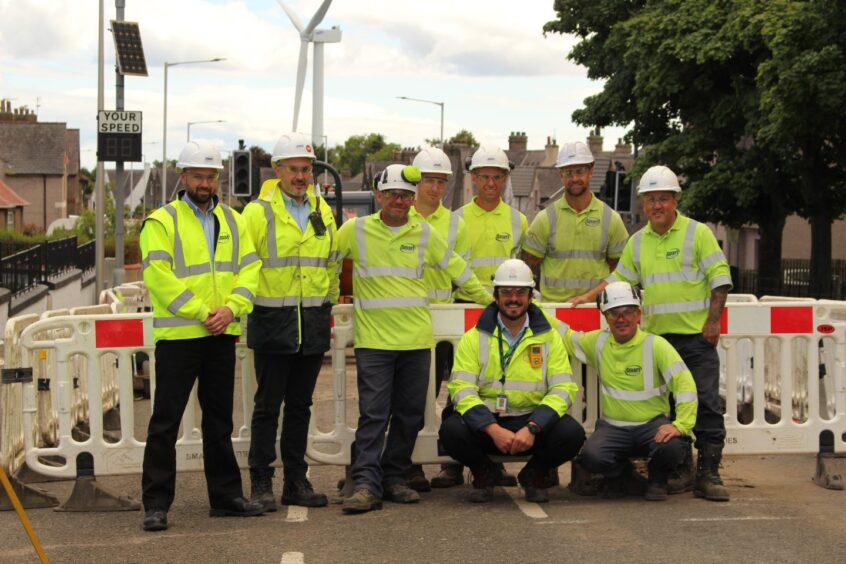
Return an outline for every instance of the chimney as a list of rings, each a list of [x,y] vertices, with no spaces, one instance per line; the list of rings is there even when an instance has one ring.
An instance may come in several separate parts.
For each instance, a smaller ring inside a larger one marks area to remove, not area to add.
[[[603,149],[603,138],[600,133],[600,127],[598,126],[590,132],[592,133],[588,136],[587,141],[588,147],[595,157],[601,153]]]
[[[549,167],[554,166],[557,161],[559,150],[556,139],[548,136],[546,142],[544,159],[540,166]]]
[[[623,143],[623,139],[618,139],[614,149],[615,157],[619,157],[621,156],[626,157],[630,157],[632,152],[632,145],[629,143]]]
[[[521,132],[511,132],[508,140],[509,146],[509,151],[522,152],[527,151],[527,137],[525,132]]]

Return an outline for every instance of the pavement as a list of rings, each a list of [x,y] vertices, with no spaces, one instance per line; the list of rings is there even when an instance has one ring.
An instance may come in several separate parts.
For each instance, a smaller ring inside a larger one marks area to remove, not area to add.
[[[402,505],[386,502],[383,510],[360,515],[345,515],[337,504],[315,509],[282,506],[280,511],[253,518],[210,518],[202,472],[183,472],[178,475],[176,500],[169,514],[170,529],[155,534],[141,531],[141,511],[106,513],[62,513],[47,509],[31,509],[27,514],[52,562],[174,562],[329,563],[434,562],[464,560],[495,562],[663,562],[770,562],[843,563],[846,558],[846,492],[821,489],[810,481],[815,469],[815,455],[733,456],[724,458],[723,476],[732,496],[731,502],[717,503],[695,498],[690,492],[672,496],[665,502],[648,502],[638,497],[611,500],[575,495],[564,487],[569,481],[570,465],[560,467],[562,487],[552,490],[550,504],[525,503],[520,488],[498,488],[493,503],[478,506],[464,501],[469,485],[426,493],[419,504]],[[37,557],[14,511],[0,512],[0,562],[37,562]],[[118,493],[140,499],[140,474],[98,477],[96,482]],[[318,424],[332,420],[331,383],[326,366],[315,395]],[[342,467],[311,466],[310,477],[316,489],[333,495]],[[73,482],[38,483],[63,501],[69,496]],[[136,402],[136,412],[149,412],[148,402]],[[277,472],[274,491],[281,495],[281,472]],[[429,477],[437,472],[437,466],[424,466]],[[250,489],[246,470],[242,474],[245,491]],[[515,474],[520,463],[506,465]],[[347,391],[354,400],[354,384]]]

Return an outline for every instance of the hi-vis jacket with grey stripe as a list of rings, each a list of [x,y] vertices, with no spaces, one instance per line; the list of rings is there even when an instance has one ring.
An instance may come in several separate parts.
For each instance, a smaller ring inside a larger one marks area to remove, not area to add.
[[[572,404],[578,389],[572,375],[568,356],[560,335],[554,330],[542,311],[533,304],[528,307],[529,325],[507,363],[505,382],[501,381],[502,374],[499,338],[503,341],[503,350],[508,350],[508,345],[497,324],[498,306],[492,303],[483,312],[476,326],[462,336],[455,354],[455,360],[449,384],[449,392],[453,403],[471,429],[477,431],[496,421],[494,414],[497,395],[504,394],[507,398],[507,411],[499,416],[515,416],[531,414],[530,419],[545,427],[564,415]]]
[[[324,353],[330,347],[330,328],[331,306],[338,301],[339,290],[337,245],[337,234],[332,210],[323,198],[316,200],[311,185],[306,194],[310,211],[319,213],[326,229],[322,235],[317,234],[311,221],[307,222],[305,232],[301,229],[286,207],[276,178],[263,183],[259,197],[244,208],[243,217],[262,264],[253,310],[248,319],[247,343],[250,348],[261,352],[279,354],[295,354],[298,350],[307,355]]]
[[[674,396],[676,417],[672,424],[684,435],[690,435],[696,420],[698,401],[696,386],[691,373],[674,348],[664,338],[639,330],[627,343],[619,344],[608,329],[587,332],[575,332],[562,322],[557,329],[563,334],[568,353],[597,370],[600,386],[602,419],[614,426],[623,427],[640,425],[660,415],[670,416],[669,394]]]
[[[155,211],[145,220],[140,237],[145,283],[150,293],[153,309],[153,333],[155,341],[206,337],[212,335],[203,324],[212,309],[226,305],[236,317],[225,330],[225,334],[240,335],[240,316],[250,312],[261,264],[240,215],[214,197],[215,240],[215,257],[211,260],[201,224],[188,204],[182,200],[185,191],[180,191],[176,200]]]

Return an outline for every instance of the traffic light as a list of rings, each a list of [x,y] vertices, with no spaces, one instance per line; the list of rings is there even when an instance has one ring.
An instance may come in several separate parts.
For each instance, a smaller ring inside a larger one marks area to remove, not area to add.
[[[238,197],[248,197],[252,196],[252,168],[251,155],[250,151],[244,150],[237,150],[232,152],[232,157],[233,183],[231,189],[231,195]]]

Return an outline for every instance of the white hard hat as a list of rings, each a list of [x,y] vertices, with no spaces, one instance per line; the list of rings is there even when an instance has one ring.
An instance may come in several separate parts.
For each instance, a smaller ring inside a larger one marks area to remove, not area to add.
[[[420,169],[415,166],[410,166],[399,164],[392,164],[387,167],[376,177],[375,182],[376,187],[378,191],[395,190],[405,190],[410,191],[416,194],[417,188],[417,184],[421,179]]]
[[[219,170],[223,170],[223,167],[220,153],[212,143],[204,141],[192,141],[187,143],[180,153],[179,158],[176,165],[178,169],[183,170],[190,168],[207,168]]]
[[[556,169],[568,166],[579,165],[586,165],[594,163],[594,158],[592,153],[586,144],[581,142],[564,143],[559,152],[556,165]]]
[[[523,261],[519,259],[507,259],[496,270],[493,280],[493,287],[534,287],[534,279],[533,274],[529,266]]]
[[[640,307],[641,303],[639,293],[633,286],[626,282],[618,281],[607,285],[597,298],[597,304],[600,310],[604,313],[610,310],[618,307],[634,305]]]
[[[275,144],[270,162],[275,165],[278,161],[293,158],[308,158],[314,160],[315,158],[314,150],[308,137],[300,133],[295,132],[283,134]]]
[[[469,168],[471,171],[478,168],[487,167],[501,168],[509,172],[510,168],[510,163],[504,151],[498,147],[491,145],[483,145],[473,154]]]
[[[643,175],[640,180],[637,191],[638,195],[648,192],[665,191],[680,193],[681,189],[676,174],[666,166],[658,165],[649,168]]]
[[[433,147],[427,147],[420,151],[414,158],[412,165],[418,167],[422,173],[440,173],[448,175],[452,175],[452,165],[450,159],[441,149]]]

